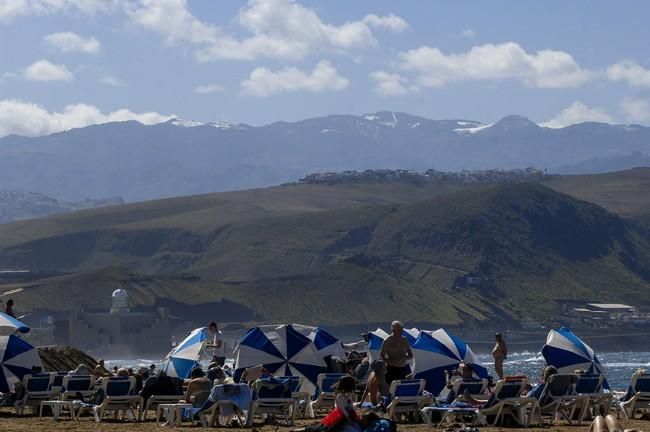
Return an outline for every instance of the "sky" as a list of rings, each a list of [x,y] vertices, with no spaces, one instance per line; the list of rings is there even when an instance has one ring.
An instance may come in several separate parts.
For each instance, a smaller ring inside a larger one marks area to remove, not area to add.
[[[510,114],[520,114],[551,128],[586,121],[650,124],[650,1],[507,1],[261,0],[0,0],[0,134],[40,135],[90,124],[134,119],[149,124],[175,117],[198,121],[226,121],[260,125],[278,121],[292,121],[332,114],[364,114],[382,110],[401,111],[434,119],[467,119],[490,123]]]

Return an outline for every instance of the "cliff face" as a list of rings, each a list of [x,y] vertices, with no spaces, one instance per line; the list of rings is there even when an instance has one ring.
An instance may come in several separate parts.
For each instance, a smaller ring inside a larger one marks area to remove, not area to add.
[[[46,347],[38,348],[39,355],[43,364],[44,371],[48,372],[65,371],[69,371],[74,369],[79,365],[83,364],[93,369],[97,366],[97,361],[78,349],[66,346],[60,347],[57,346],[53,347]]]

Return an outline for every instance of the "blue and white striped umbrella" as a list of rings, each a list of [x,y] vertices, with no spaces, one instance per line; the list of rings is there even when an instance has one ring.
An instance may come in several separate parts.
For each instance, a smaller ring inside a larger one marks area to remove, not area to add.
[[[390,334],[379,327],[377,330],[368,333],[368,350],[369,360],[372,361],[379,359],[379,356],[383,342]],[[405,336],[412,347],[421,332],[416,328],[412,328],[410,329],[404,329],[402,335]]]
[[[298,331],[291,324],[276,326],[267,326],[252,328],[243,337],[235,349],[235,375],[236,379],[240,378],[246,368],[262,365],[274,376],[298,376],[303,377],[302,391],[313,393],[315,389],[318,375],[326,371],[326,365],[313,342]]]
[[[30,331],[30,328],[20,321],[4,313],[0,312],[0,336],[6,336],[14,334],[17,332],[26,333]]]
[[[542,349],[542,354],[545,359],[547,364],[556,367],[559,373],[573,373],[576,369],[585,370],[589,373],[605,374],[605,370],[591,347],[586,344],[568,328],[562,327],[558,330],[550,330],[546,343]],[[605,388],[610,388],[605,380]]]
[[[167,355],[164,361],[163,370],[168,376],[181,378],[184,379],[189,377],[191,371],[194,367],[199,366],[205,340],[207,339],[206,331],[206,327],[202,327],[194,330],[176,347]]]
[[[0,392],[8,392],[12,390],[12,386],[22,380],[25,375],[31,373],[33,366],[42,367],[42,363],[39,355],[37,349],[27,342],[13,335],[7,336],[0,336]]]
[[[314,344],[318,352],[322,358],[329,356],[335,357],[345,361],[346,355],[340,340],[327,331],[320,327],[307,326],[293,323],[293,328],[311,340]]]
[[[461,362],[473,364],[474,374],[479,378],[488,378],[487,369],[478,363],[478,359],[467,343],[443,329],[439,329],[433,332],[427,331],[422,331],[412,347],[414,358],[413,374],[415,379],[426,379],[426,390],[437,396],[445,386],[445,370],[456,370]]]

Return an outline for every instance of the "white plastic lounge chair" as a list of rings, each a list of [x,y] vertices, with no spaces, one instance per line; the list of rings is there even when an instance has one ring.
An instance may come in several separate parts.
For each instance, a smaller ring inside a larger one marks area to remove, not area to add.
[[[298,376],[283,376],[278,378],[278,380],[284,380],[288,381],[290,389],[292,393],[292,397],[296,402],[295,408],[296,408],[298,416],[304,419],[308,417],[314,418],[315,416],[311,402],[312,395],[308,392],[302,390],[303,378]]]
[[[52,375],[48,373],[38,374],[33,375],[29,374],[24,376],[23,383],[25,393],[22,399],[14,403],[15,410],[18,415],[22,415],[24,408],[29,407],[32,411],[32,413],[36,413],[39,408],[42,401],[51,399],[52,392],[50,386],[52,378]]]
[[[293,398],[288,384],[279,380],[273,378],[271,379],[263,379],[257,380],[254,384],[254,391],[250,410],[247,419],[247,426],[252,426],[253,419],[255,415],[266,415],[279,416],[283,417],[289,426],[293,426],[296,411],[295,406],[296,402]]]
[[[311,402],[311,412],[312,416],[321,411],[326,411],[328,412],[334,408],[335,402],[335,386],[346,374],[334,373],[324,373],[318,375],[317,382],[316,399]]]
[[[505,418],[510,417],[516,424],[526,427],[539,415],[539,405],[537,399],[529,397],[522,397],[521,394],[527,383],[527,379],[509,379],[498,381],[490,398],[484,407],[480,408],[479,411],[482,423],[491,426],[498,426],[503,424]],[[492,418],[491,422],[488,420]]]
[[[87,375],[65,375],[62,380],[60,399],[65,401],[68,400],[79,400],[89,398],[95,394],[95,380],[93,376]]]
[[[540,415],[550,417],[550,422],[552,423],[561,417],[571,424],[577,409],[580,407],[580,399],[575,393],[575,385],[578,377],[574,374],[557,374],[550,377],[539,400],[540,410]]]
[[[619,402],[619,405],[626,418],[634,418],[638,412],[642,412],[650,410],[650,374],[639,374],[635,373],[632,377],[629,390],[623,400]]]
[[[135,377],[105,377],[102,382],[102,387],[105,397],[101,404],[94,406],[92,409],[96,422],[101,422],[106,412],[130,412],[134,419],[138,418],[136,414],[138,405],[142,400],[139,395],[133,394],[135,385]]]
[[[155,415],[158,405],[163,404],[173,404],[177,403],[182,400],[184,396],[182,390],[182,380],[175,378],[168,378],[170,379],[180,381],[176,384],[178,388],[177,394],[165,394],[167,395],[154,394],[148,397],[140,406],[139,418],[142,422],[145,418],[146,419],[148,411],[153,411]]]
[[[423,406],[432,402],[431,397],[423,394],[426,380],[420,379],[414,380],[397,380],[392,382],[390,386],[390,394],[391,400],[387,408],[387,416],[397,422],[397,415],[405,413],[414,413],[418,418],[421,414],[420,410]]]
[[[575,392],[580,411],[577,420],[581,423],[603,413],[608,413],[612,404],[613,394],[603,391],[604,375],[600,374],[583,374],[578,376],[575,386]]]

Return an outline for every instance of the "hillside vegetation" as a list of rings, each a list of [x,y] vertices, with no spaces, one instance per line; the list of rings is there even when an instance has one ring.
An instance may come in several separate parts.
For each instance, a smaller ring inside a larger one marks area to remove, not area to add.
[[[0,267],[25,267],[71,274],[1,287],[0,291],[23,289],[12,296],[24,307],[37,311],[61,311],[82,307],[108,307],[109,293],[119,285],[128,288],[134,306],[168,305],[175,315],[198,320],[205,307],[233,321],[301,321],[334,324],[348,324],[385,321],[399,317],[414,321],[448,324],[480,325],[484,321],[514,321],[528,317],[548,321],[558,316],[564,301],[627,301],[633,297],[640,306],[650,302],[650,236],[646,228],[599,207],[536,184],[481,185],[446,187],[388,183],[344,185],[291,185],[267,189],[170,199],[95,210],[0,226]],[[579,189],[579,181],[553,184]]]

